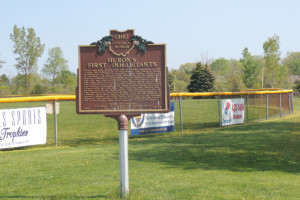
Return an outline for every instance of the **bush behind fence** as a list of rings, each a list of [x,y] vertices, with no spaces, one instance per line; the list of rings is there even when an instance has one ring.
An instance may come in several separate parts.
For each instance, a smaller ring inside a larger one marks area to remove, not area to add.
[[[205,128],[220,127],[219,102],[223,99],[232,99],[243,98],[245,103],[245,119],[244,123],[282,117],[289,115],[293,112],[293,92],[283,92],[281,93],[257,94],[241,94],[237,95],[233,93],[224,95],[212,95],[213,98],[195,99],[182,95],[183,94],[177,95],[171,94],[175,107],[175,132],[198,132]],[[59,114],[56,115],[57,121],[56,125],[57,131],[57,139],[55,135],[55,114],[47,114],[47,145],[68,145],[75,146],[85,144],[89,145],[94,144],[108,143],[118,139],[118,129],[116,120],[98,114],[80,115],[76,113],[76,108],[75,97],[68,96],[68,98],[54,98],[51,100],[59,104]],[[34,101],[26,100],[18,100],[14,102],[8,103],[8,98],[0,98],[0,109],[37,107],[46,106],[46,100],[49,100],[49,97],[40,97]],[[55,100],[57,99],[66,99],[64,100]]]

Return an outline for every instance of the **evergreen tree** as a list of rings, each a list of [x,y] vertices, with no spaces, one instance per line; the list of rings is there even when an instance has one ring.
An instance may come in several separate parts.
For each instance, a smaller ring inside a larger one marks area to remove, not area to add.
[[[214,91],[214,85],[215,79],[212,73],[207,65],[203,66],[200,62],[196,64],[196,67],[190,78],[190,83],[187,88],[189,92],[210,92]]]

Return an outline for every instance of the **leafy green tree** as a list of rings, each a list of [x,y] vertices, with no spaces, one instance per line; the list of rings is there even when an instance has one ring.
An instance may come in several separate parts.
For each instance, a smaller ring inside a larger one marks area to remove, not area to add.
[[[258,56],[257,55],[253,56],[254,59],[258,65],[258,70],[256,72],[258,80],[256,84],[254,84],[254,88],[263,88],[263,82],[264,76],[263,76],[264,74],[263,73],[265,65],[265,60],[263,56]]]
[[[34,85],[33,90],[32,89],[31,94],[43,94],[47,93],[48,89],[46,86],[43,86],[39,84],[35,84],[37,85]]]
[[[10,82],[9,78],[4,74],[0,76],[0,83],[3,84],[9,84]]]
[[[224,58],[219,58],[212,62],[211,67],[211,69],[215,78],[215,82],[214,87],[215,91],[220,91],[218,92],[227,91],[240,91],[240,90],[245,88],[245,84],[243,82],[243,66],[241,62],[237,60],[233,59],[228,60]]]
[[[276,34],[272,37],[268,38],[268,39],[263,45],[264,52],[265,66],[264,72],[265,84],[266,87],[272,87],[270,88],[279,87],[283,87],[285,83],[287,74],[287,70],[285,66],[281,66],[279,62],[280,60],[280,56],[281,52],[279,50],[280,46],[279,42],[279,38]]]
[[[187,89],[187,87],[190,81],[190,75],[186,74],[185,71],[181,70],[175,70],[173,69],[170,73],[170,79],[172,79],[172,87],[170,87],[171,91],[186,91]]]
[[[283,65],[285,65],[286,66],[288,70],[290,75],[296,75],[300,76],[300,52],[288,52],[287,56],[286,57],[283,61]]]
[[[4,61],[0,60],[0,68],[2,68],[4,63],[6,63]]]
[[[175,82],[176,86],[175,84],[176,87],[176,91],[180,91],[185,92],[187,91],[187,87],[189,84],[189,82],[184,81],[180,80],[176,80]]]
[[[211,69],[213,73],[215,78],[215,82],[214,87],[216,91],[229,91],[230,89],[227,79],[228,79],[229,71],[230,64],[228,60],[224,58],[221,58],[214,60],[210,66],[210,70]]]
[[[247,48],[246,47],[243,51],[242,55],[243,55],[242,59],[240,59],[241,64],[242,62],[243,76],[243,81],[247,88],[259,88],[260,84],[260,72],[261,74],[260,64],[259,60],[255,59],[255,57],[251,55]]]
[[[228,60],[224,58],[220,58],[216,60],[210,65],[212,71],[214,71],[216,75],[217,74],[221,76],[226,76],[229,72],[230,71],[229,64],[230,64]]]
[[[4,74],[3,73],[0,77],[0,94],[2,95],[6,94],[6,95],[10,93],[10,81],[8,77]]]
[[[27,28],[27,30],[26,31],[24,27],[20,28],[19,28],[15,25],[13,29],[13,33],[11,35],[10,33],[10,38],[14,43],[14,50],[13,52],[19,56],[16,58],[17,64],[15,65],[18,70],[21,70],[24,76],[23,84],[25,88],[26,90],[30,84],[30,78],[29,74],[36,73],[38,68],[37,64],[38,60],[38,59],[42,54],[44,50],[45,45],[41,43],[40,38],[36,36],[35,32],[33,28]]]
[[[63,58],[63,53],[60,47],[54,47],[49,50],[48,53],[49,56],[47,60],[47,64],[45,64],[43,70],[41,71],[47,75],[52,77],[52,86],[54,87],[55,82],[55,78],[63,71],[67,70],[68,66],[67,65],[67,60]]]
[[[232,92],[239,91],[245,88],[245,86],[243,80],[243,66],[241,62],[237,60],[233,59],[232,59],[230,60],[229,61],[229,66],[231,70],[231,71],[227,76],[227,81],[229,89],[229,91],[234,91]]]
[[[175,72],[176,76],[176,80],[185,81],[183,82],[189,83],[190,79],[190,75],[186,74],[185,72],[180,70],[176,70]]]
[[[52,92],[59,93],[63,93],[68,94],[66,93],[74,94],[77,83],[77,75],[74,73],[68,70],[64,70],[56,77],[55,82],[58,83],[52,90]]]
[[[43,88],[43,92],[44,94],[49,92],[50,88],[51,88],[52,82],[51,82],[45,77],[44,77],[40,74],[34,74],[30,75],[32,76],[32,82],[33,88],[31,90],[31,94],[35,86],[36,85],[41,85]]]
[[[20,95],[27,94],[38,94],[38,93],[34,91],[38,91],[39,88],[37,87],[40,87],[35,85],[40,85],[43,92],[41,93],[45,94],[49,92],[49,85],[51,84],[48,79],[45,78],[36,73],[37,74],[30,74],[28,75],[31,80],[32,80],[31,84],[32,86],[30,90],[31,91],[25,91],[23,85],[25,76],[22,74],[18,73],[18,75],[12,78],[10,86],[11,86],[11,90],[13,94],[22,94]]]
[[[71,84],[77,81],[77,77],[76,74],[68,70],[62,70],[60,74],[57,76],[55,81],[58,83],[62,84],[66,86]]]
[[[224,76],[220,76],[216,74],[214,74],[215,78],[214,90],[218,92],[221,92],[230,91],[230,88],[227,80]]]
[[[174,85],[174,79],[171,73],[171,71],[168,71],[168,82],[170,90],[171,91],[173,91]]]
[[[12,93],[15,94],[26,94],[26,91],[24,91],[24,82],[25,76],[22,74],[18,73],[15,77],[13,77],[11,81],[12,85]]]
[[[297,81],[296,82],[294,88],[294,89],[296,92],[300,92],[300,80],[299,80]]]
[[[188,75],[191,75],[195,69],[196,67],[196,63],[186,63],[182,65],[180,65],[179,70],[184,72]]]
[[[190,83],[187,88],[189,92],[210,92],[214,91],[214,85],[215,79],[211,71],[210,70],[208,65],[203,66],[200,62],[196,64],[196,67],[194,71],[191,76]]]

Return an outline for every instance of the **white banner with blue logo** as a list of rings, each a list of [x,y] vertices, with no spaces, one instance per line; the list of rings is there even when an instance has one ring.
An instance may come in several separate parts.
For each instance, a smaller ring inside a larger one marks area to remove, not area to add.
[[[131,120],[131,134],[132,136],[137,135],[155,133],[170,132],[174,131],[174,102],[171,102],[170,107],[170,112],[168,113],[155,113],[141,114],[143,115],[137,117],[133,117]]]
[[[46,144],[47,134],[47,124],[46,111],[45,107],[33,107],[35,108],[30,108],[8,109],[0,110],[0,149],[27,146],[41,144]]]
[[[244,123],[244,99],[225,99],[227,100],[222,100],[222,126]]]

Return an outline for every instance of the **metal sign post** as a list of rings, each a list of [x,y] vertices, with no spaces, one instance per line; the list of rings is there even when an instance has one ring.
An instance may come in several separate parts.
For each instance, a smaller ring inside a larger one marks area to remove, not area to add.
[[[129,192],[129,175],[128,156],[128,120],[126,116],[127,115],[120,115],[119,119],[118,119],[119,139],[119,153],[120,173],[120,188],[121,196],[124,197],[128,196]]]

